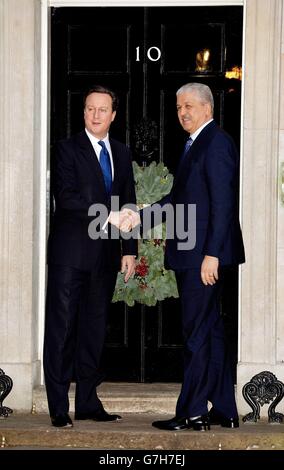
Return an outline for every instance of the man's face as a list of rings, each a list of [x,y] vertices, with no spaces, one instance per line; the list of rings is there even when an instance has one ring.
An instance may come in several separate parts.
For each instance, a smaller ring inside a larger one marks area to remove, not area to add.
[[[201,102],[198,93],[194,92],[185,92],[177,95],[177,107],[178,119],[184,130],[191,134],[193,134],[195,131],[212,117],[211,108],[210,104]]]
[[[115,117],[116,113],[115,111],[112,111],[112,100],[111,96],[105,93],[100,93],[94,92],[87,97],[85,105],[84,113],[84,117],[85,125],[86,129],[98,139],[103,139],[107,134],[111,124]]]

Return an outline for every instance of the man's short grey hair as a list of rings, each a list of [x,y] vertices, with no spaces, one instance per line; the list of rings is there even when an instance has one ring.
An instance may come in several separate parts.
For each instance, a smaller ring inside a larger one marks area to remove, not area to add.
[[[209,103],[211,107],[212,112],[212,116],[214,112],[214,101],[213,96],[211,90],[207,85],[199,83],[187,83],[181,87],[177,90],[176,95],[177,95],[188,92],[192,92],[197,93],[202,103]]]

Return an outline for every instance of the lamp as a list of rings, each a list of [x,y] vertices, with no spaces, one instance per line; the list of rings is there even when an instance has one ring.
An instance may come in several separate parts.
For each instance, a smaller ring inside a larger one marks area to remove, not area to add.
[[[206,48],[199,50],[196,55],[196,66],[195,71],[204,73],[208,72],[212,70],[212,68],[209,64],[211,52],[210,49]]]
[[[233,79],[242,80],[242,67],[240,66],[233,66],[231,69],[231,70],[225,72],[225,78],[229,79]]]

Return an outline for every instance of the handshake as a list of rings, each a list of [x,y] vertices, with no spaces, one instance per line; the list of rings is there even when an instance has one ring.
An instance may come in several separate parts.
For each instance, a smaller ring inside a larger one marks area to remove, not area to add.
[[[141,223],[140,217],[138,212],[133,211],[132,209],[125,208],[120,211],[115,212],[111,211],[109,215],[108,222],[115,226],[120,230],[124,232],[129,232]]]

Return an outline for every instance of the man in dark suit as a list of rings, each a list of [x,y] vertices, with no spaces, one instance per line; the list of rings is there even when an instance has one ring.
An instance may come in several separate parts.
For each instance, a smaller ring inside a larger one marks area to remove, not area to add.
[[[72,377],[76,382],[75,407],[75,419],[79,420],[92,419],[96,421],[111,421],[120,419],[119,415],[110,415],[105,411],[96,391],[103,378],[100,366],[102,351],[105,339],[107,315],[114,290],[118,269],[125,273],[125,282],[134,273],[137,248],[135,240],[118,240],[105,235],[106,230],[101,232],[102,236],[90,237],[88,231],[92,219],[88,214],[90,206],[97,204],[106,208],[106,213],[110,211],[111,197],[118,196],[120,206],[135,203],[135,193],[130,150],[123,144],[109,137],[108,131],[116,115],[117,97],[111,90],[101,86],[96,86],[87,92],[84,103],[85,130],[70,138],[59,142],[56,148],[52,165],[52,190],[55,201],[55,210],[49,238],[48,255],[48,276],[44,349],[44,374],[49,408],[52,424],[58,427],[73,426],[69,413],[68,393]]]
[[[181,158],[171,193],[156,204],[162,207],[171,203],[175,217],[175,234],[171,239],[167,239],[165,256],[166,266],[175,271],[182,309],[182,325],[185,348],[184,355],[184,376],[181,391],[177,402],[175,418],[168,420],[154,422],[153,426],[162,429],[175,431],[185,429],[203,430],[210,429],[210,424],[233,428],[239,425],[230,361],[225,343],[224,330],[218,304],[223,275],[228,266],[245,262],[243,243],[238,214],[239,157],[231,137],[221,129],[213,120],[214,101],[211,91],[205,84],[189,83],[177,90],[177,108],[178,118],[184,130],[190,134]],[[188,215],[188,205],[194,205],[196,209],[196,241],[194,247],[187,248],[181,235],[184,231],[192,232],[192,221]],[[130,224],[134,227],[139,221],[134,211],[130,218],[119,225],[122,230],[126,230]],[[141,210],[143,230],[145,229],[146,214],[154,207]],[[208,400],[213,406],[208,415]],[[172,222],[167,215],[167,224]]]

